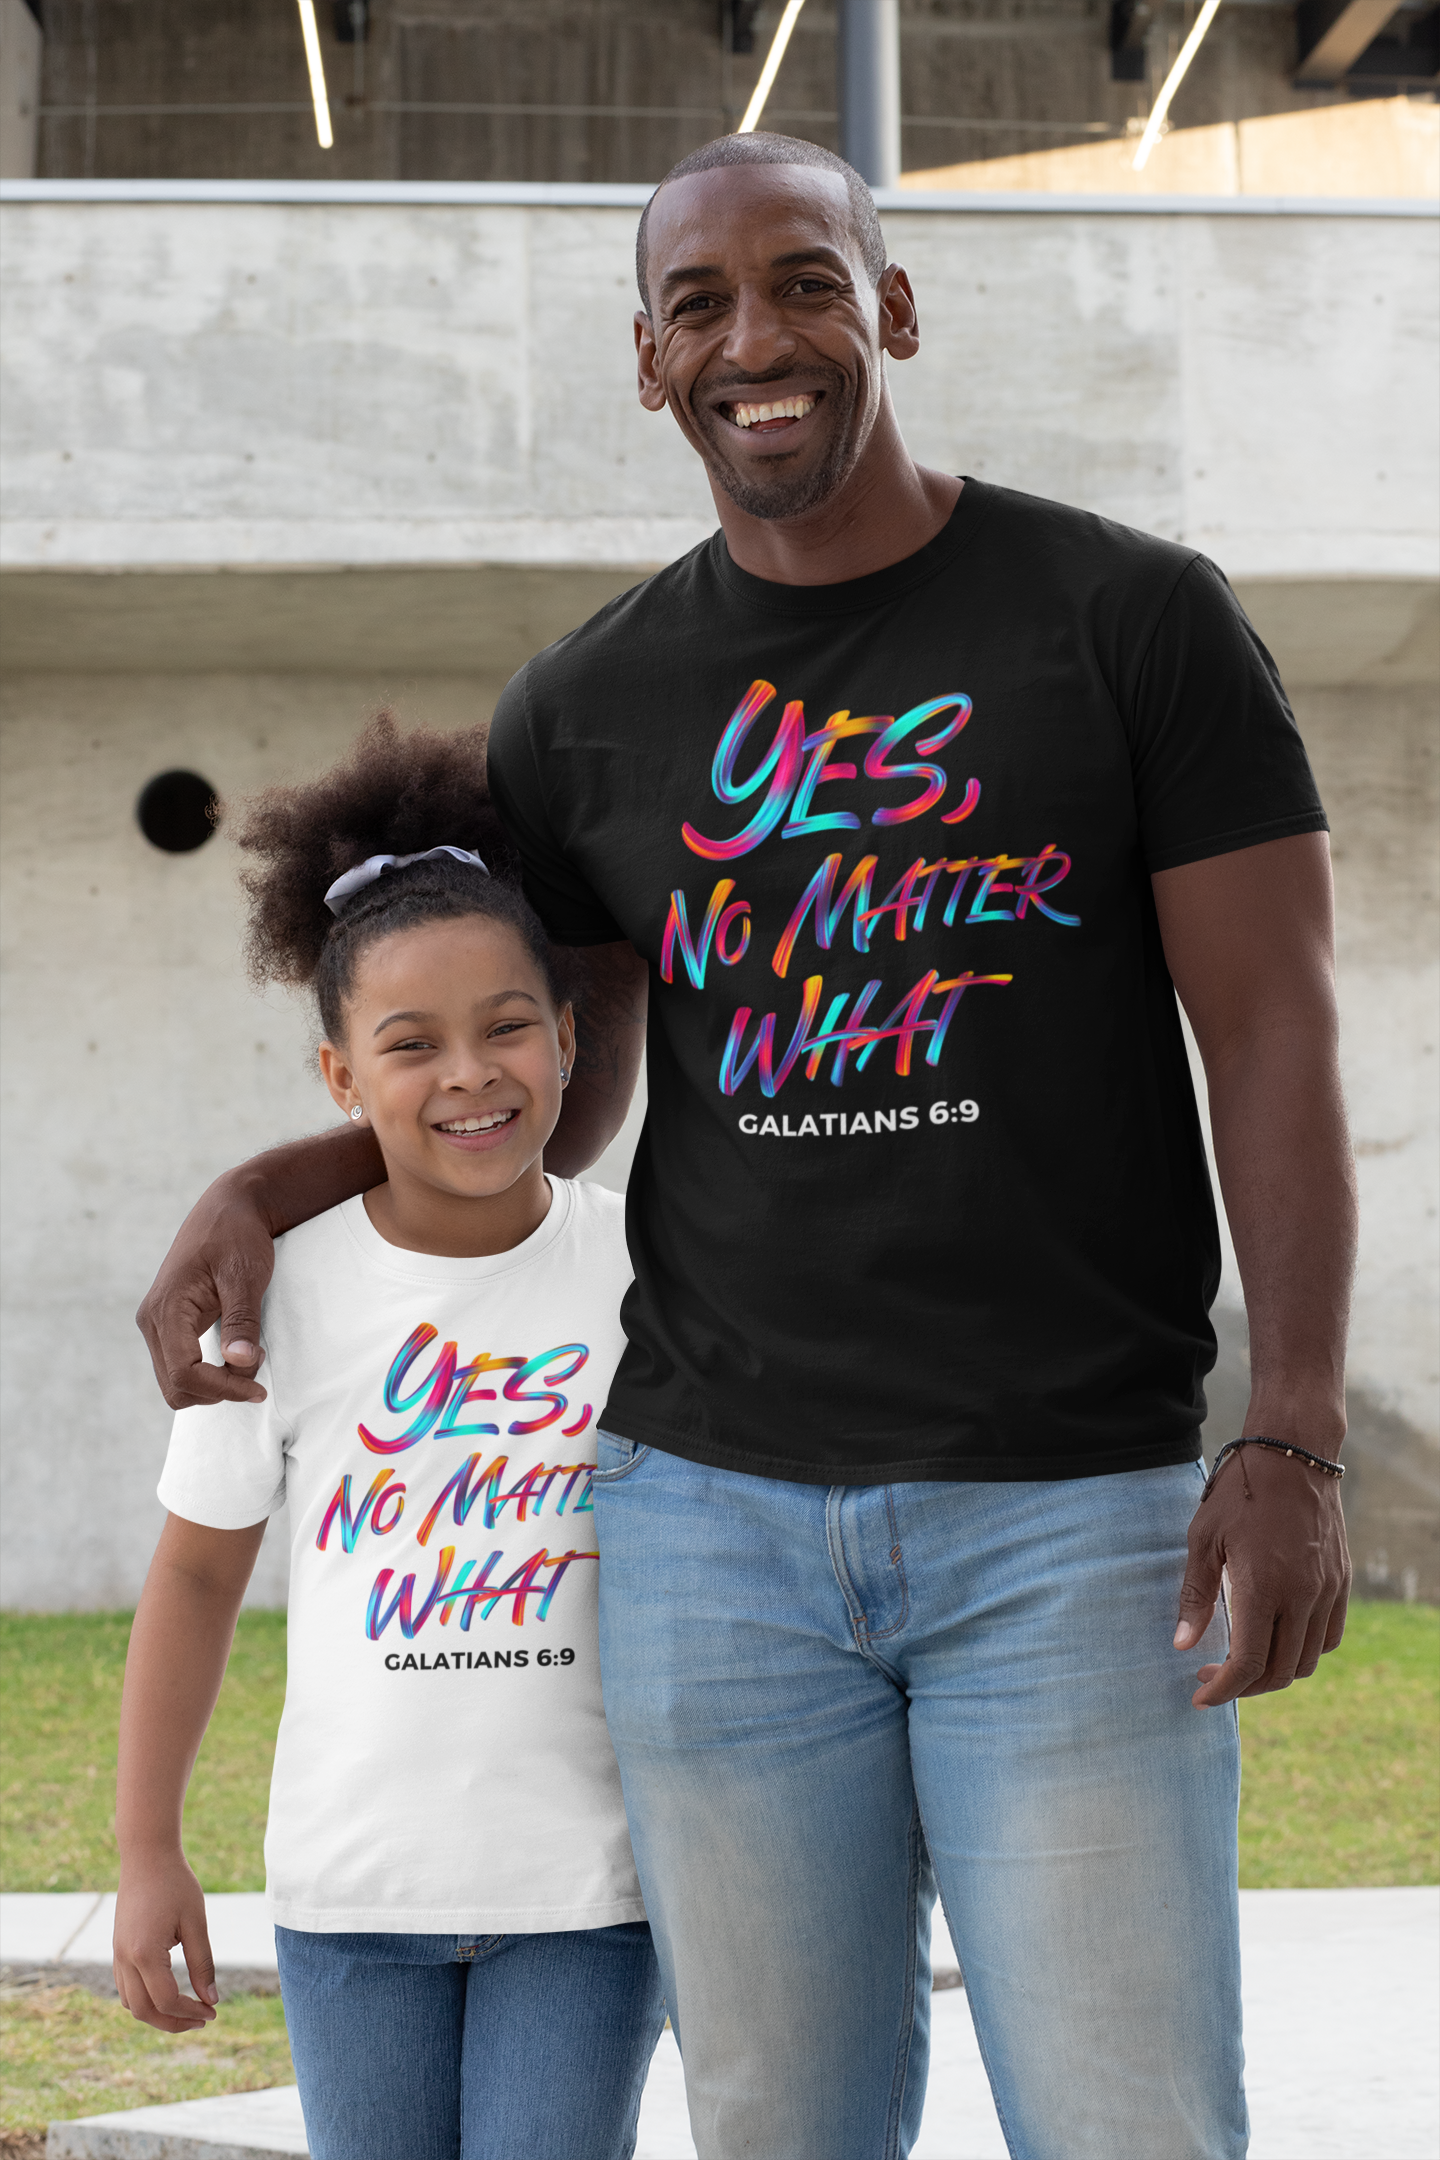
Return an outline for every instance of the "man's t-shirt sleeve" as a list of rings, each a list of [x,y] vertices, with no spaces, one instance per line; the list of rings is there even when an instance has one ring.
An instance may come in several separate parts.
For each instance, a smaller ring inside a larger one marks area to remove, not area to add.
[[[285,1445],[290,1433],[276,1402],[272,1373],[266,1373],[269,1392],[264,1403],[218,1403],[177,1412],[157,1495],[168,1512],[207,1527],[228,1530],[245,1529],[277,1512],[286,1499]],[[205,1355],[213,1362],[219,1359],[218,1329],[205,1343]]]
[[[558,944],[581,946],[617,942],[626,937],[558,841],[530,725],[528,667],[511,679],[497,704],[488,736],[488,774],[492,798],[520,856],[524,889],[551,939]]]
[[[1147,869],[1155,872],[1288,836],[1329,829],[1300,735],[1272,660],[1218,568],[1198,556],[1180,574],[1139,669],[1129,720],[1141,845]]]

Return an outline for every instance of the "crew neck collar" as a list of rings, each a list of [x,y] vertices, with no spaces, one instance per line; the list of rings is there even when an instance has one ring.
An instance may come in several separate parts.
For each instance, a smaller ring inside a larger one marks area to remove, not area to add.
[[[551,1205],[539,1226],[516,1246],[497,1254],[459,1257],[432,1255],[392,1244],[378,1232],[365,1210],[363,1194],[346,1201],[338,1211],[344,1227],[367,1261],[395,1275],[435,1283],[465,1284],[488,1280],[528,1267],[545,1256],[570,1225],[575,1204],[573,1181],[550,1176]]]
[[[742,569],[731,557],[722,529],[715,531],[709,543],[711,563],[722,584],[748,604],[773,614],[809,619],[854,615],[888,604],[949,565],[971,541],[993,499],[993,490],[985,484],[962,474],[963,488],[950,517],[935,537],[916,552],[877,571],[852,580],[818,585],[796,585],[763,579]]]

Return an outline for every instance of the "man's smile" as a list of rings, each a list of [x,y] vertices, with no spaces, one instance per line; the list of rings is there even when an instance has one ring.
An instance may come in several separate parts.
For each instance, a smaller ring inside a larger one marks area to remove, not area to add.
[[[817,392],[764,401],[724,403],[720,408],[722,415],[735,426],[744,430],[756,429],[768,433],[791,426],[811,413],[825,393]]]

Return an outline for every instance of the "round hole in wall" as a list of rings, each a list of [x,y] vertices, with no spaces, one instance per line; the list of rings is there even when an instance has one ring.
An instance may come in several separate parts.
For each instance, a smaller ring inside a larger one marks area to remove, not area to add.
[[[210,783],[193,771],[174,769],[153,777],[141,792],[136,807],[137,820],[148,842],[169,853],[191,852],[203,845],[213,835],[218,799]]]

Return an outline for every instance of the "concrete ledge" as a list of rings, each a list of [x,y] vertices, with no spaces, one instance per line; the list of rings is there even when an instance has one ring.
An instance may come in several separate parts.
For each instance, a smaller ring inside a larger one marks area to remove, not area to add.
[[[166,190],[5,198],[4,234],[3,563],[52,570],[478,565],[628,570],[671,560],[714,529],[710,490],[677,431],[636,403],[631,340],[633,213],[611,203],[415,197],[246,190],[186,197]],[[894,381],[898,419],[924,462],[1005,482],[1204,549],[1235,579],[1424,578],[1437,575],[1433,423],[1435,222],[1426,203],[1400,198],[1357,221],[1344,205],[1201,198],[920,197],[886,205],[892,240],[924,296],[926,344]],[[592,326],[579,355],[575,322]]]
[[[527,659],[649,573],[645,562],[625,566],[501,564],[423,566],[395,563],[360,568],[0,569],[0,624],[5,672],[185,674],[218,672],[371,675],[392,684],[415,676],[470,675],[502,682]],[[1235,579],[1241,602],[1274,655],[1288,689],[1328,687],[1401,688],[1440,685],[1440,586],[1432,579]]]
[[[118,568],[163,572],[205,565],[276,567],[451,566],[640,567],[643,573],[674,560],[708,537],[714,522],[680,517],[396,517],[375,518],[183,517],[6,519],[0,542],[0,561],[5,568],[48,567],[105,572]],[[1406,569],[1416,549],[1408,543],[1402,550]]]
[[[6,1893],[0,1896],[0,1986],[19,1987],[79,1985],[96,1994],[115,1995],[110,1953],[116,1900],[114,1893]],[[273,1928],[262,1893],[220,1893],[207,1896],[207,1917],[221,2000],[241,1994],[278,1992]],[[172,1952],[172,1965],[183,1991],[189,1992],[182,1953]]]
[[[47,2160],[267,2160],[275,2154],[306,2156],[308,2147],[297,2087],[289,2087],[137,2109],[50,2125],[46,2147]]]
[[[0,182],[0,202],[53,202],[276,203],[334,205],[503,205],[545,207],[642,208],[654,190],[650,184],[483,182],[217,180],[175,179],[11,180]],[[882,188],[873,191],[879,210],[1003,216],[1086,213],[1092,215],[1391,218],[1440,218],[1440,206],[1419,198],[1377,198],[1049,193],[1037,191],[958,191]]]
[[[63,1963],[45,1964],[0,1964],[0,1993],[60,1986],[78,1987],[95,1996],[116,1999],[118,1994],[111,1964]],[[277,1994],[279,1990],[278,1973],[273,1967],[217,1967],[216,1978],[219,1999],[222,2003],[240,1996]],[[183,1995],[191,1992],[182,1967],[176,1973]]]

